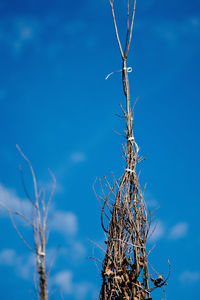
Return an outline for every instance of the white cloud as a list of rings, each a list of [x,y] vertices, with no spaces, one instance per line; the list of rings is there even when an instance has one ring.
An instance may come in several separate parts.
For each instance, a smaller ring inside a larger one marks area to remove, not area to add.
[[[144,199],[146,203],[148,208],[155,208],[159,207],[158,201],[154,198],[150,192],[145,192],[144,197]]]
[[[153,223],[152,222],[149,234],[149,241],[151,242],[155,242],[163,237],[165,233],[165,227],[163,222],[162,221],[158,221]]]
[[[63,157],[62,163],[58,168],[55,173],[56,173],[59,178],[63,178],[65,174],[65,178],[66,176],[71,174],[71,172],[70,172],[74,166],[74,164],[78,164],[83,162],[86,161],[87,157],[85,153],[81,151],[75,151],[65,157],[64,159]]]
[[[22,53],[23,53],[23,51],[26,46],[31,44],[32,46],[37,43],[42,30],[41,25],[41,21],[34,17],[31,17],[27,18],[26,16],[16,17],[11,16],[13,17],[2,18],[0,21],[0,26],[1,30],[0,35],[0,43],[4,46],[8,47],[8,49],[12,51],[10,52],[16,56],[17,56]]]
[[[170,239],[175,240],[186,236],[188,232],[188,223],[184,222],[179,222],[181,223],[177,223],[175,226],[174,225],[170,231],[169,236]]]
[[[86,253],[86,249],[82,243],[78,241],[73,241],[71,247],[71,253],[72,259],[74,259],[76,261],[83,258],[84,256],[85,258]]]
[[[93,285],[91,283],[87,282],[82,282],[74,284],[75,293],[76,299],[80,300],[84,299],[88,299],[88,294],[93,295],[95,293],[95,289]],[[97,299],[97,298],[98,297],[94,298]],[[90,298],[91,300],[91,297]]]
[[[4,266],[11,267],[15,269],[17,275],[24,279],[30,279],[32,276],[35,263],[35,258],[33,254],[31,253],[27,255],[27,254],[18,255],[14,249],[8,248],[6,248],[1,250],[0,253],[0,266]]]
[[[32,207],[32,205],[28,199],[24,199],[17,196],[15,190],[5,187],[4,185],[0,183],[0,203],[4,206],[13,211],[15,211],[22,212],[25,216],[29,217],[31,213]]]
[[[52,230],[68,235],[73,236],[77,233],[78,229],[78,222],[77,218],[75,214],[71,212],[60,211],[56,211],[50,223],[50,226]]]
[[[16,255],[15,251],[12,249],[3,249],[0,253],[0,265],[11,266],[12,266],[15,261]]]
[[[78,34],[82,37],[87,29],[88,24],[84,20],[78,19],[73,19],[70,21],[65,21],[61,22],[57,15],[54,14],[46,16],[45,18],[40,18],[36,16],[27,17],[26,15],[17,16],[9,16],[0,19],[0,45],[10,52],[10,54],[17,58],[21,56],[26,48],[31,46],[31,51],[38,51],[38,49],[43,50],[52,58],[64,52],[66,47],[66,37],[76,37]],[[57,36],[51,36],[51,39],[44,39],[43,37],[49,33],[50,28],[54,30],[56,27]],[[86,38],[83,39],[83,46],[87,47],[90,39]]]
[[[86,160],[86,155],[82,152],[75,152],[70,155],[70,160],[75,163],[77,163],[82,162]]]
[[[17,258],[16,263],[16,268],[17,274],[18,274],[24,279],[31,279],[33,278],[33,274],[35,267],[35,257],[33,253],[31,253],[27,255],[22,255]]]
[[[74,282],[73,277],[75,276],[74,275],[71,270],[66,270],[59,272],[54,276],[53,277],[52,276],[51,283],[59,287],[64,294],[69,295],[73,295],[76,299],[81,300],[92,299],[96,299],[97,292],[96,289],[93,284],[92,284],[88,282]]]
[[[5,207],[9,209],[13,212],[19,212],[23,213],[26,217],[31,219],[31,213],[33,208],[31,203],[28,199],[24,199],[17,196],[16,191],[12,189],[6,187],[0,183],[0,202],[1,214],[0,216],[8,216],[8,214],[5,208]],[[66,211],[55,210],[52,219],[50,223],[50,229],[68,235],[73,236],[77,233],[78,229],[78,221],[76,216],[74,213]]]
[[[70,238],[71,239],[67,239],[66,245],[58,248],[48,248],[47,246],[47,253],[46,257],[47,259],[47,263],[50,265],[55,258],[59,260],[60,261],[65,261],[65,263],[69,263],[77,266],[79,263],[83,261],[83,258],[85,261],[87,250],[83,243],[76,239]]]
[[[67,270],[57,273],[52,279],[52,282],[61,288],[62,292],[67,294],[71,294],[72,290],[73,290],[72,281],[73,273],[71,271]]]
[[[53,187],[54,183],[52,181],[50,177],[49,181],[45,181],[47,182],[41,180],[40,182],[39,180],[39,187],[41,187],[45,189],[45,191],[49,193],[49,195],[51,194]],[[56,180],[55,194],[53,196],[56,194],[59,194],[63,192],[64,191],[64,187],[58,182]],[[48,200],[47,198],[46,200]]]
[[[200,272],[188,271],[184,271],[181,275],[180,273],[179,280],[184,284],[190,284],[195,283],[200,281]]]

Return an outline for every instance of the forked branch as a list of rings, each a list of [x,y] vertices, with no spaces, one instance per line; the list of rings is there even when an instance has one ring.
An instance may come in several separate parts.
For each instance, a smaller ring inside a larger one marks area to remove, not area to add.
[[[126,121],[126,144],[123,149],[126,166],[122,176],[111,185],[106,181],[105,185],[107,189],[106,193],[101,184],[102,193],[102,197],[99,198],[103,200],[102,206],[101,217],[102,227],[106,236],[106,248],[102,271],[102,285],[100,295],[100,300],[117,300],[121,299],[128,300],[138,300],[151,299],[150,293],[157,287],[163,287],[168,279],[164,280],[161,277],[153,282],[154,286],[150,289],[149,284],[148,253],[146,249],[147,238],[149,231],[149,225],[151,221],[147,213],[146,205],[144,199],[144,194],[140,186],[136,168],[139,162],[143,160],[139,154],[139,148],[134,138],[133,125],[133,113],[130,102],[130,92],[127,63],[132,38],[136,4],[136,0],[132,0],[130,6],[130,0],[127,0],[127,10],[126,14],[127,24],[125,34],[126,38],[123,52],[114,9],[114,0],[109,0],[111,8],[116,37],[122,60],[122,79],[123,89],[126,101],[126,110],[123,109],[124,117]],[[108,220],[107,225],[104,224],[104,215]],[[131,23],[130,20],[130,7],[132,7],[131,12]]]
[[[20,166],[21,177],[24,190],[30,204],[32,214],[27,216],[21,212],[17,210],[13,210],[8,207],[9,203],[7,200],[7,204],[0,203],[0,207],[1,206],[8,211],[11,222],[17,233],[22,240],[29,249],[35,253],[36,259],[36,263],[38,278],[37,288],[39,297],[40,300],[48,300],[48,280],[50,271],[47,273],[46,266],[46,255],[47,233],[47,224],[49,207],[53,197],[55,190],[56,180],[54,174],[49,170],[53,182],[52,185],[52,189],[49,197],[46,202],[45,196],[45,192],[44,188],[39,189],[37,183],[36,176],[34,170],[30,161],[26,156],[18,145],[16,146],[20,154],[26,162],[31,172],[34,192],[34,197],[31,197],[27,190],[22,170]],[[31,226],[33,233],[33,238],[34,248],[28,243],[19,229],[14,219],[14,215],[18,216],[29,225]]]

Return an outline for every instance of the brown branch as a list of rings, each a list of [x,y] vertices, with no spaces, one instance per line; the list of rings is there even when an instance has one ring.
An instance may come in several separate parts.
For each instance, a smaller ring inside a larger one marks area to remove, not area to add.
[[[35,174],[32,166],[29,159],[28,159],[22,151],[18,144],[16,144],[16,147],[19,152],[21,155],[25,160],[27,162],[31,172],[34,186],[34,190],[36,194],[37,199],[38,198],[37,183]]]
[[[126,39],[124,51],[124,53],[126,53],[129,39],[129,0],[127,0],[127,26]]]
[[[125,55],[126,60],[127,58],[129,53],[132,37],[133,27],[135,14],[136,4],[136,0],[134,0],[133,10],[132,15],[132,19],[131,24],[130,33],[127,49]]]
[[[56,250],[53,258],[48,271],[47,274],[47,278],[49,278],[51,272],[56,260],[58,253],[59,249],[60,251],[60,246],[58,246]]]
[[[33,252],[35,251],[33,249],[25,239],[24,237],[18,228],[18,226],[17,226],[13,217],[13,213],[17,215],[18,215],[24,219],[26,217],[24,216],[18,212],[13,212],[6,206],[1,203],[0,202],[0,206],[1,206],[8,211],[9,215],[9,217],[14,228],[16,232],[25,245]],[[27,220],[26,221],[28,224]]]
[[[117,26],[115,14],[114,10],[113,1],[109,0],[109,1],[111,8],[113,19],[115,30],[115,32],[119,48],[121,55],[122,58],[124,58],[124,56],[120,40]]]
[[[32,204],[33,205],[35,205],[34,202],[29,194],[27,189],[26,186],[24,178],[23,171],[21,167],[21,164],[19,167],[21,178],[22,185],[24,190],[25,194],[29,200]]]
[[[13,211],[7,206],[1,203],[0,204],[2,207],[8,211],[11,222],[19,237],[31,251],[35,253],[36,259],[36,263],[38,279],[37,289],[40,300],[48,300],[48,279],[51,269],[50,267],[48,274],[46,271],[46,259],[47,227],[48,210],[52,199],[53,195],[55,191],[55,186],[56,182],[55,177],[51,171],[49,171],[52,178],[53,179],[52,190],[47,203],[47,205],[45,201],[45,191],[43,187],[38,191],[36,176],[30,161],[22,151],[20,147],[16,145],[17,149],[22,157],[27,163],[31,173],[34,190],[34,201],[30,196],[27,190],[25,183],[22,169],[20,168],[21,179],[25,194],[32,205],[33,213],[33,218],[31,221],[30,217],[25,216],[22,212],[18,211]],[[23,235],[19,229],[13,217],[14,214],[18,216],[28,224],[32,227],[33,233],[33,239],[35,246],[34,250],[25,239]]]
[[[107,233],[106,248],[103,264],[102,275],[102,285],[100,295],[100,300],[124,299],[128,300],[137,299],[143,300],[150,299],[150,292],[155,288],[149,289],[149,281],[148,256],[151,251],[147,252],[146,247],[147,238],[152,219],[150,214],[150,222],[148,217],[146,204],[144,200],[144,194],[141,189],[139,182],[139,175],[136,170],[137,164],[145,159],[138,154],[139,148],[134,138],[133,123],[134,109],[136,100],[131,110],[130,92],[127,63],[128,56],[132,39],[136,4],[136,0],[132,0],[132,9],[130,9],[130,0],[127,0],[127,7],[126,18],[127,24],[125,34],[126,36],[124,53],[121,46],[115,14],[113,0],[108,0],[111,7],[116,36],[122,59],[122,77],[123,89],[126,100],[126,111],[122,108],[126,122],[126,145],[122,147],[123,154],[126,164],[124,172],[119,183],[115,178],[113,186],[106,182],[106,195],[102,186],[103,204],[101,212],[101,223],[103,230]],[[164,286],[169,276],[164,281],[161,277],[152,280],[157,287]],[[108,227],[104,227],[104,218],[110,214]],[[132,11],[131,16],[131,27],[130,24],[130,10]],[[114,201],[112,204],[111,200],[114,196]],[[108,207],[109,213],[106,215]]]

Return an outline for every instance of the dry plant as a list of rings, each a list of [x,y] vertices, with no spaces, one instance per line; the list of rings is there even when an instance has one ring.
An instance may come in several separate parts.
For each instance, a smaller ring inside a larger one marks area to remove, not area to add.
[[[136,0],[131,1],[127,0],[125,43],[124,50],[123,49],[119,35],[114,6],[114,0],[109,0],[119,49],[121,54],[122,64],[122,70],[120,71],[122,75],[123,90],[126,100],[126,110],[121,106],[123,113],[123,117],[126,121],[126,128],[125,132],[126,138],[126,143],[123,149],[123,153],[126,163],[126,167],[123,174],[119,180],[114,179],[114,184],[110,184],[105,176],[105,187],[100,180],[102,195],[100,197],[102,201],[101,224],[106,236],[106,248],[104,261],[101,262],[103,267],[101,272],[102,280],[102,285],[100,293],[100,299],[105,300],[117,299],[130,300],[136,300],[151,299],[151,292],[158,287],[164,287],[169,277],[169,274],[165,280],[161,274],[154,271],[157,278],[150,278],[149,269],[148,256],[151,251],[147,252],[146,244],[150,228],[151,219],[148,215],[144,199],[144,193],[141,188],[139,182],[139,177],[136,171],[136,167],[144,158],[139,155],[139,148],[135,140],[133,130],[133,108],[131,110],[129,82],[128,74],[130,70],[127,66],[127,62],[132,38],[133,26],[135,14]],[[148,286],[151,279],[153,287]],[[94,256],[95,262],[98,260]],[[113,73],[113,71],[106,79]]]
[[[48,229],[47,224],[49,208],[55,189],[56,181],[55,177],[51,171],[49,170],[53,183],[52,184],[52,189],[49,197],[46,202],[45,196],[45,192],[44,188],[38,189],[38,186],[34,170],[30,161],[25,155],[17,144],[17,148],[19,152],[28,165],[31,173],[34,191],[34,197],[32,198],[29,194],[27,190],[26,186],[24,182],[24,178],[22,168],[20,167],[22,182],[26,196],[31,206],[31,214],[32,215],[28,216],[17,210],[17,211],[11,209],[6,205],[0,202],[0,205],[8,211],[11,222],[17,233],[21,239],[25,244],[35,255],[36,259],[37,277],[35,280],[35,285],[38,299],[43,300],[48,300],[49,296],[48,289],[48,281],[51,269],[51,267],[47,272],[46,261],[46,245],[48,241]],[[27,224],[32,227],[34,247],[32,247],[21,232],[15,220],[14,215],[16,215],[22,219]]]

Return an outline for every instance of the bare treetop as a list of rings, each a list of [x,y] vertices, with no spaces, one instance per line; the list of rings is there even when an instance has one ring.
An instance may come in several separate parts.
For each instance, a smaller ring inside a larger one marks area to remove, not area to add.
[[[148,256],[151,251],[147,252],[147,242],[151,221],[151,214],[149,217],[144,198],[144,192],[141,188],[139,182],[139,177],[136,171],[136,166],[144,159],[139,153],[139,148],[134,138],[133,125],[133,110],[131,110],[130,92],[127,63],[132,38],[136,4],[136,0],[126,1],[127,7],[126,13],[125,44],[123,48],[119,34],[114,5],[114,0],[109,0],[112,14],[116,37],[121,55],[122,63],[122,81],[126,104],[126,110],[121,105],[126,125],[125,133],[126,137],[126,143],[123,149],[123,154],[126,163],[126,167],[122,175],[118,180],[114,178],[114,184],[110,184],[105,176],[105,186],[100,182],[102,192],[101,201],[103,199],[101,217],[101,222],[106,238],[106,248],[104,260],[102,263],[102,285],[99,299],[108,300],[114,299],[118,300],[122,299],[127,300],[138,300],[151,299],[151,292],[156,288],[165,286],[169,276],[165,280],[160,273],[154,273],[156,278],[151,278],[154,287],[150,287],[150,281]]]

